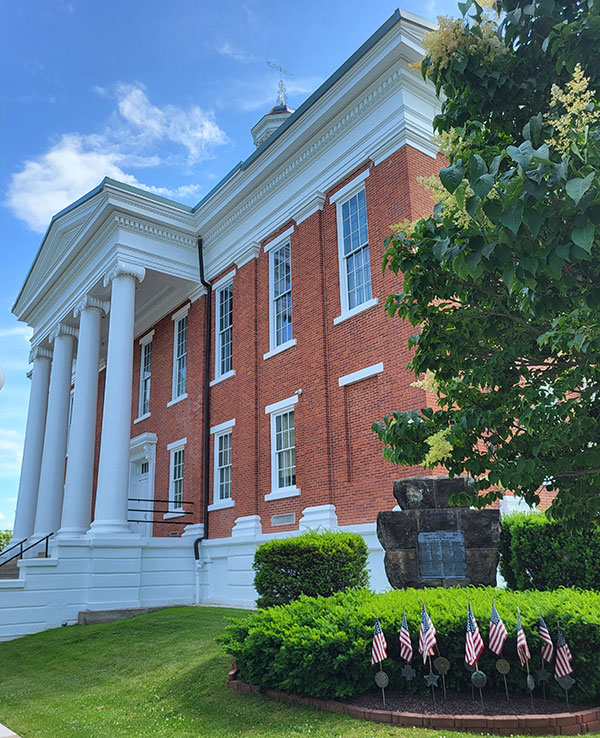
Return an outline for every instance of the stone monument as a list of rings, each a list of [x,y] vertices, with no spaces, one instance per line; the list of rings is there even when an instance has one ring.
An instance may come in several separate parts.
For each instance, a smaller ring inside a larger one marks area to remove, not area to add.
[[[385,550],[385,568],[388,579],[393,588],[480,585],[495,586],[498,561],[498,545],[500,533],[500,512],[496,509],[477,509],[449,506],[448,498],[467,489],[468,480],[464,478],[430,477],[415,477],[394,482],[394,494],[401,511],[379,512],[377,520],[378,539]]]

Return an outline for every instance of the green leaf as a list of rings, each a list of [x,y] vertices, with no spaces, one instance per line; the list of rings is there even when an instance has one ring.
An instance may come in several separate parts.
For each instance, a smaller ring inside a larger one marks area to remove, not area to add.
[[[500,222],[516,236],[519,230],[522,221],[523,213],[523,206],[521,202],[518,202],[509,209],[502,212],[500,216]]]
[[[534,237],[537,238],[541,227],[542,221],[542,214],[538,211],[532,208],[526,208],[523,213],[523,220],[527,226]]]
[[[469,178],[471,182],[478,179],[483,175],[487,173],[487,166],[485,162],[481,156],[477,154],[469,156],[468,166],[468,170]]]
[[[495,182],[494,177],[490,174],[483,174],[478,180],[471,185],[474,192],[482,199],[483,199],[487,196],[494,186]]]
[[[530,141],[524,141],[519,147],[511,146],[507,147],[507,152],[511,158],[525,169],[527,168],[534,154],[533,146]]]
[[[444,187],[449,192],[453,194],[464,178],[465,171],[460,160],[457,163],[446,168],[440,169],[440,178]]]
[[[487,200],[483,205],[483,209],[485,213],[492,223],[496,224],[499,222],[502,212],[502,208],[501,203],[497,200]]]
[[[595,172],[592,172],[584,178],[576,178],[569,180],[566,184],[566,191],[570,198],[578,205],[583,195],[587,192],[593,181],[595,176]]]
[[[595,235],[595,227],[591,222],[582,227],[577,227],[572,230],[571,235],[573,242],[587,253],[590,255]]]
[[[466,202],[466,209],[468,214],[473,218],[475,218],[481,203],[481,199],[477,195],[473,195],[468,198]]]

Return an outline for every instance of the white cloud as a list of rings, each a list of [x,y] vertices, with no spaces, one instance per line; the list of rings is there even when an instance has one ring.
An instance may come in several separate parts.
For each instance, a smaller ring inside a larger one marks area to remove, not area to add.
[[[23,325],[19,325],[11,328],[0,328],[0,338],[6,338],[14,336],[22,336],[28,343],[32,335],[33,331],[30,327]]]
[[[20,474],[20,469],[23,445],[23,438],[17,431],[8,429],[0,429],[0,477],[6,477]]]
[[[228,42],[223,42],[220,46],[216,47],[216,51],[220,54],[229,57],[238,62],[246,64],[255,62],[257,57],[253,54],[242,49],[237,48]]]
[[[36,158],[25,161],[21,170],[13,175],[9,184],[6,203],[13,213],[33,230],[43,234],[52,216],[96,186],[106,176],[176,199],[196,198],[201,189],[199,185],[185,185],[176,189],[143,185],[128,169],[151,168],[167,163],[181,165],[181,151],[188,166],[211,157],[215,147],[227,143],[227,136],[215,121],[213,116],[197,106],[185,109],[172,105],[161,107],[153,105],[142,86],[118,84],[112,92],[100,87],[95,90],[101,95],[116,97],[117,107],[101,133],[86,134],[74,133],[63,134],[47,151]]]

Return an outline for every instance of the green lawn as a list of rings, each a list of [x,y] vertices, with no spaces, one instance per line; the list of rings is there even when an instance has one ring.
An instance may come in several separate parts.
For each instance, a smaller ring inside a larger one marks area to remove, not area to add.
[[[388,736],[415,738],[438,738],[439,731],[401,728],[358,721],[353,718],[273,701],[261,696],[238,693],[226,688],[224,680],[231,660],[213,640],[225,626],[224,617],[243,617],[245,612],[220,608],[183,607],[164,610],[120,622],[94,626],[74,626],[53,630],[0,644],[0,721],[25,738],[127,738],[142,737],[189,738],[199,736],[214,738],[274,738],[311,735],[315,738],[381,738]]]

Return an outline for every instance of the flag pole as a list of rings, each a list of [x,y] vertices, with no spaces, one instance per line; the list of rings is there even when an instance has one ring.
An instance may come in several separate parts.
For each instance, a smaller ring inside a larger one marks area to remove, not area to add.
[[[381,687],[382,694],[383,708],[385,709],[386,705],[385,696],[385,691],[384,687]],[[383,672],[381,664],[382,664],[382,661],[379,661],[378,664],[379,669],[379,673]],[[376,611],[375,609],[375,614],[376,620],[378,620],[378,616]]]

